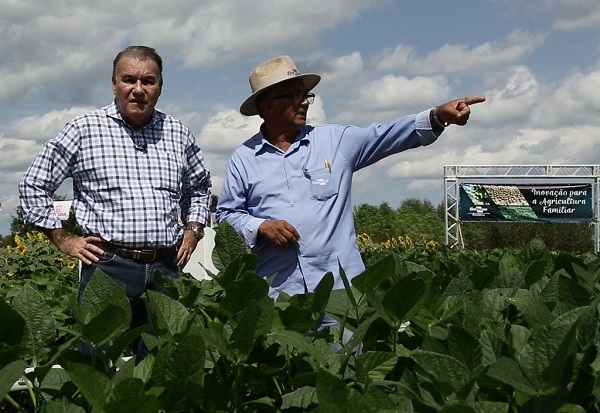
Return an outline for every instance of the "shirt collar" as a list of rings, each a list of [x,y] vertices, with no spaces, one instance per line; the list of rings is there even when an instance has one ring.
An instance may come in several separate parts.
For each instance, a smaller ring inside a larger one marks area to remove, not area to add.
[[[259,133],[255,137],[257,140],[254,145],[255,155],[258,155],[266,151],[270,148],[277,150],[279,150],[273,145],[268,141],[263,132],[264,122],[260,128]],[[307,145],[310,141],[308,137],[307,128],[305,125],[298,133],[292,146],[293,147],[298,145],[303,144]]]
[[[131,126],[123,119],[122,115],[117,106],[114,100],[111,104],[106,107],[107,116],[122,122],[127,125]],[[159,119],[159,115],[156,109],[153,112],[152,117],[150,122],[141,129],[143,129],[155,124]]]

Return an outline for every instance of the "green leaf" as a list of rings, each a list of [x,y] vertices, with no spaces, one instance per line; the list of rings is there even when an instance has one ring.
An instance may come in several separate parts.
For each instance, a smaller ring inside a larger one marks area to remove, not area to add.
[[[230,339],[235,348],[241,352],[245,356],[249,354],[259,337],[265,337],[271,330],[275,314],[272,300],[267,299],[260,302],[252,301],[242,313],[238,323],[233,331]]]
[[[135,358],[133,356],[126,364],[133,366],[133,372],[132,377],[141,379],[144,383],[148,383],[150,379],[152,374],[152,370],[154,363],[155,359],[153,355],[149,354],[140,362],[136,366],[135,362]]]
[[[158,395],[161,408],[158,412],[200,412],[205,410],[199,408],[203,403],[205,398],[210,398],[212,403],[216,399],[220,399],[219,402],[230,395],[229,393],[224,397],[219,397],[220,395],[213,392],[207,395],[202,387],[186,380],[176,379],[170,380],[161,387]],[[219,409],[209,410],[210,411],[224,411]],[[208,374],[208,378],[213,377]],[[222,404],[227,405],[227,401]]]
[[[263,412],[270,411],[276,412],[277,410],[273,401],[271,398],[265,396],[253,400],[245,401],[242,406],[252,412],[257,411]]]
[[[269,287],[266,281],[254,273],[246,272],[239,278],[230,282],[225,289],[225,295],[220,303],[220,307],[229,314],[233,314],[244,309],[252,301],[258,301],[268,296]]]
[[[51,394],[60,394],[62,390],[64,385],[70,381],[67,371],[62,368],[51,368],[45,376],[41,382],[40,388],[44,393]],[[38,373],[41,368],[35,368],[35,376],[39,379]]]
[[[338,319],[342,319],[349,314],[353,312],[354,308],[349,299],[346,290],[342,289],[338,289],[336,290],[332,290],[325,310],[327,313],[337,318]]]
[[[393,370],[398,360],[398,356],[391,352],[377,351],[369,351],[362,354],[356,358],[356,381],[365,385],[373,381],[383,380],[388,373]]]
[[[523,283],[522,274],[520,267],[521,263],[520,262],[511,251],[505,250],[499,262],[499,274],[494,279],[488,288],[512,288],[519,287]]]
[[[532,384],[525,376],[518,363],[514,360],[507,357],[500,357],[497,362],[488,369],[487,375],[492,378],[508,385],[529,396],[535,396],[537,393]]]
[[[482,290],[490,285],[495,279],[499,274],[498,264],[494,262],[486,262],[487,265],[483,266],[474,266],[468,273],[468,277],[469,279],[477,290]]]
[[[116,284],[110,277],[100,270],[96,269],[85,289],[79,308],[81,319],[78,320],[80,324],[85,325],[104,310],[107,306],[114,305],[121,307],[129,314],[128,318],[131,319],[131,308],[125,293],[125,286]]]
[[[56,324],[54,319],[51,314],[52,310],[40,293],[27,283],[23,287],[13,299],[11,303],[12,308],[25,320],[26,327],[22,337],[22,343],[29,351],[36,364],[40,361],[43,355],[47,354],[48,350],[47,346],[51,345],[56,340]]]
[[[352,283],[357,290],[364,294],[367,288],[375,288],[383,282],[387,280],[391,280],[396,271],[397,261],[397,257],[393,254],[389,254],[376,263],[368,267],[364,272],[353,278]]]
[[[8,345],[9,346],[14,346],[21,343],[26,326],[25,321],[21,315],[7,304],[4,299],[0,298],[0,314],[2,315],[0,318],[0,342]]]
[[[273,331],[269,334],[269,338],[278,343],[292,347],[301,352],[307,353],[308,354],[320,363],[325,363],[325,354],[321,353],[312,343],[312,339],[304,335],[297,332],[284,330],[279,331]]]
[[[170,377],[187,381],[202,386],[204,378],[205,356],[205,346],[202,334],[202,328],[196,323],[194,323],[169,355],[167,368],[170,374]]]
[[[131,377],[129,378],[120,380],[114,383],[112,393],[110,397],[110,401],[104,407],[104,412],[117,413],[127,413],[131,412],[142,413],[153,413],[159,411],[159,401],[155,394],[145,394],[144,389],[144,382],[137,378]]]
[[[315,288],[314,291],[314,297],[311,310],[315,313],[320,314],[324,312],[330,297],[334,284],[334,278],[332,272],[327,272],[323,277]]]
[[[106,404],[104,411],[112,413],[129,413],[133,412],[140,413],[154,413],[161,411],[159,402],[157,396],[153,395],[139,395],[127,397],[129,398],[112,401]]]
[[[283,410],[295,408],[301,411],[307,411],[310,406],[317,403],[316,389],[313,387],[304,386],[282,396],[282,404],[281,409]]]
[[[499,289],[495,289],[484,291],[480,304],[480,316],[489,319],[494,320],[503,317],[503,313],[509,303],[513,289],[503,288]]]
[[[88,322],[82,329],[82,337],[87,341],[97,346],[107,343],[129,329],[130,321],[130,313],[121,307],[113,304],[110,304],[103,308],[101,312]]]
[[[476,413],[505,413],[509,412],[509,403],[497,402],[482,401],[473,403],[473,408]]]
[[[451,325],[449,329],[448,336],[448,346],[450,350],[450,355],[461,362],[466,368],[472,371],[476,370],[481,366],[483,357],[481,347],[478,341],[471,333],[460,327]]]
[[[520,355],[520,354],[527,344],[531,336],[531,332],[528,328],[518,325],[514,324],[509,326],[510,327],[508,340],[511,346],[512,350],[516,356]]]
[[[7,365],[0,369],[0,400],[3,400],[6,395],[8,394],[12,387],[24,374],[24,372],[27,367],[27,363],[22,360],[15,360]]]
[[[221,271],[219,275],[215,280],[225,290],[230,284],[244,275],[249,273],[254,275],[259,278],[255,273],[256,269],[257,261],[256,255],[252,254],[245,254],[236,257],[234,261],[226,267],[224,271]]]
[[[213,263],[219,271],[224,271],[232,262],[241,256],[250,252],[243,239],[228,222],[224,221],[223,220],[215,230],[215,248],[213,249],[212,258]]]
[[[99,411],[103,411],[106,404],[110,401],[110,397],[112,386],[110,379],[104,374],[95,370],[91,366],[73,362],[68,364],[66,369],[72,381],[90,405]]]
[[[147,331],[152,327],[148,325],[143,325],[136,328],[127,331],[115,338],[111,346],[106,350],[106,354],[108,358],[114,362],[118,359],[133,341],[133,340]]]
[[[563,379],[563,375],[566,371],[566,365],[571,357],[575,355],[577,351],[576,324],[579,316],[585,312],[585,308],[580,308],[562,315],[549,326],[543,329],[534,331],[528,345],[524,347],[519,360],[522,370],[541,395],[548,391],[553,391],[559,386]]]
[[[555,317],[539,298],[538,294],[533,289],[526,290],[520,289],[509,300],[510,304],[514,305],[525,318],[528,324],[532,328],[540,327],[541,328],[551,323],[555,318]]]
[[[386,311],[393,316],[400,322],[408,321],[420,308],[420,305],[426,292],[426,283],[418,274],[405,277],[391,287],[383,296],[382,303]]]
[[[579,405],[571,403],[566,403],[559,407],[556,411],[556,413],[586,413],[586,409]]]
[[[442,408],[439,412],[440,413],[483,413],[480,411],[476,411],[472,406],[461,404],[456,404],[454,405],[446,406]]]
[[[426,387],[419,384],[420,380],[418,380],[413,370],[405,369],[399,382],[398,381],[398,386],[402,394],[406,394],[409,398],[415,402],[421,403],[434,409],[432,410],[437,412],[440,408],[439,402],[432,396],[428,389],[430,385]]]
[[[349,400],[350,394],[350,390],[344,382],[337,377],[325,370],[321,369],[317,372],[316,388],[319,410],[327,413],[331,412],[332,413],[347,412],[350,408]]]
[[[539,259],[528,262],[529,263],[523,271],[523,276],[525,283],[528,287],[533,285],[539,281],[545,276],[549,276],[552,269],[553,264],[551,259]]]
[[[180,336],[187,330],[191,317],[189,312],[182,304],[175,300],[160,292],[149,290],[146,294],[148,302],[148,310],[153,328],[157,337],[164,337],[177,342]]]
[[[378,313],[373,313],[366,319],[361,321],[357,328],[353,331],[352,336],[348,342],[342,347],[341,356],[342,354],[341,363],[344,365],[346,365],[352,355],[358,347],[363,341],[372,323],[379,318]]]
[[[81,407],[74,404],[69,403],[66,399],[58,400],[52,400],[44,404],[44,413],[85,413],[85,410]]]
[[[494,333],[489,331],[482,331],[479,341],[481,347],[482,355],[482,364],[486,366],[491,365],[495,363],[502,352],[504,347],[504,342],[501,337]]]
[[[354,293],[350,284],[350,282],[343,269],[338,258],[339,275],[343,282],[344,288],[347,294],[349,300],[353,307],[356,308],[357,306],[357,301],[354,295]]]
[[[568,277],[556,274],[541,292],[540,297],[547,306],[552,309],[560,305],[563,308],[573,309],[582,306],[589,305],[594,297],[594,294],[583,285]]]
[[[282,325],[287,329],[304,333],[315,327],[322,313],[313,312],[314,304],[314,293],[305,293],[303,294],[297,294],[286,299],[284,307],[282,305],[285,298],[281,295],[278,296],[278,305],[281,309],[278,313],[279,319]]]
[[[416,350],[411,354],[411,358],[419,365],[419,367],[426,371],[430,379],[434,382],[443,384],[451,387],[454,391],[458,391],[462,387],[470,380],[470,371],[461,363],[453,357],[428,351]]]
[[[113,380],[113,387],[111,395],[111,399],[117,401],[123,400],[132,397],[139,396],[144,394],[144,382],[140,379],[133,377],[128,377],[126,378],[121,378],[118,380]]]
[[[229,342],[225,330],[224,325],[218,322],[209,322],[206,328],[202,330],[202,337],[205,343],[206,348],[212,350],[217,351],[223,355],[227,359],[231,361],[235,361],[235,356],[232,350],[229,346]]]

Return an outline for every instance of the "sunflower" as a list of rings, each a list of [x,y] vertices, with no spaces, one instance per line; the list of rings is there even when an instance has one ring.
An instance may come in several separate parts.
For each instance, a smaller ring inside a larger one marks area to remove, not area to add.
[[[435,241],[431,240],[426,243],[425,248],[428,250],[432,250],[436,248],[437,247],[437,243]]]

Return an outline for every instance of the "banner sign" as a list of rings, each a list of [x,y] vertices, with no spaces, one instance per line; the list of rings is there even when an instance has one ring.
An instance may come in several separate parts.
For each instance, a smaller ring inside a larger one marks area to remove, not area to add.
[[[548,184],[540,185],[530,184],[516,185],[496,184],[460,183],[459,217],[463,221],[499,221],[522,222],[592,222],[594,204],[592,194],[592,184]]]

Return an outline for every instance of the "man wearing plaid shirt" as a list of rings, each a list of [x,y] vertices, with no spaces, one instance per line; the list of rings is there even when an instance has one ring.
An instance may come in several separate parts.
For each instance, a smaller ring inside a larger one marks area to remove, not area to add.
[[[142,46],[130,46],[117,55],[113,64],[112,87],[115,98],[112,104],[80,116],[69,122],[55,138],[48,141],[18,184],[24,220],[43,231],[60,251],[82,261],[79,300],[94,271],[99,268],[117,282],[124,285],[133,310],[132,328],[147,323],[147,311],[141,298],[147,289],[159,289],[154,283],[154,271],[159,270],[163,275],[175,278],[189,260],[208,222],[211,181],[201,151],[189,129],[178,120],[155,109],[163,85],[162,60],[153,48]],[[85,235],[77,237],[63,229],[53,207],[52,196],[67,177],[73,178],[74,210],[76,220]],[[142,357],[146,350],[141,342],[135,352]]]

